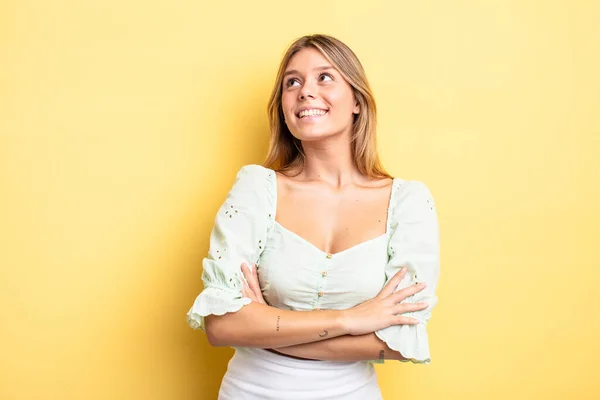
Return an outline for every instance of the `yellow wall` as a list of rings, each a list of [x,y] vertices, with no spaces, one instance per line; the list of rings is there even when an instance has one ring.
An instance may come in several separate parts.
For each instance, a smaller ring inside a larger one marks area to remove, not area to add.
[[[266,103],[279,60],[290,40],[305,33],[324,32],[340,37],[358,53],[370,77],[380,108],[380,143],[385,163],[396,176],[426,181],[436,198],[442,234],[442,271],[437,309],[429,326],[433,362],[426,366],[388,363],[378,368],[385,399],[600,399],[599,355],[600,212],[599,31],[600,6],[595,1],[414,1],[244,2],[156,1],[2,0],[0,6],[0,399],[214,399],[231,350],[210,348],[204,336],[186,327],[185,314],[201,288],[200,273],[213,217],[240,165],[261,162],[267,145]]]

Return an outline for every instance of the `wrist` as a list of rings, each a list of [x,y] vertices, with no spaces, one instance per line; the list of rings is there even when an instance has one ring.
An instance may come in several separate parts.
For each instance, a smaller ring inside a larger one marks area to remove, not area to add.
[[[334,313],[334,322],[336,326],[336,330],[342,333],[339,336],[351,334],[350,333],[348,326],[348,322],[349,315],[348,317],[349,310],[335,310]]]

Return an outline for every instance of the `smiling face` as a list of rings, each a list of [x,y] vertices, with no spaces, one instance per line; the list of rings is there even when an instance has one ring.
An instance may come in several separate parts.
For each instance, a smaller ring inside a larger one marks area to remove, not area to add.
[[[301,50],[290,59],[283,78],[281,103],[287,127],[294,137],[300,140],[307,141],[316,140],[336,135],[351,135],[354,115],[359,113],[359,108],[350,85],[326,58],[316,48],[308,47]]]

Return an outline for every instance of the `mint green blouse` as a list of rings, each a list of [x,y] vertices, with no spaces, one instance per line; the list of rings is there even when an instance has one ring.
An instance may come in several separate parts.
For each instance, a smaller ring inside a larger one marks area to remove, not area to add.
[[[211,314],[222,315],[228,312],[236,312],[252,301],[241,294],[243,276],[240,267],[243,262],[258,264],[259,279],[264,299],[269,305],[282,309],[308,311],[318,309],[348,309],[375,297],[386,283],[403,265],[409,269],[397,290],[422,281],[428,283],[425,289],[408,298],[404,302],[426,302],[430,305],[425,310],[403,314],[418,319],[421,323],[414,325],[394,325],[374,333],[392,349],[398,351],[406,358],[415,363],[430,363],[430,355],[426,325],[430,318],[432,309],[437,303],[436,290],[439,274],[439,230],[435,204],[429,190],[423,183],[394,178],[389,205],[386,233],[334,254],[326,253],[276,222],[277,189],[276,172],[255,164],[241,167],[232,189],[217,214],[210,240],[210,249],[203,263],[204,290],[198,295],[187,315],[188,322],[193,329],[203,329],[204,317]]]

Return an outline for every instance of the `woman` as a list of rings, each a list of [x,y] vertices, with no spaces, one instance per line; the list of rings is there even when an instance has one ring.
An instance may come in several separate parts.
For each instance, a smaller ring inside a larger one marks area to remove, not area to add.
[[[219,399],[321,399],[366,400],[382,398],[372,363],[386,359],[430,363],[426,323],[437,300],[435,293],[439,272],[439,250],[437,217],[432,197],[424,183],[391,178],[380,165],[375,142],[376,107],[362,66],[352,51],[337,39],[323,35],[310,35],[296,40],[283,57],[269,104],[271,139],[266,166],[249,165],[240,169],[234,185],[216,217],[208,254],[203,263],[204,289],[188,313],[188,321],[193,328],[202,328],[213,345],[237,348],[221,384]]]

